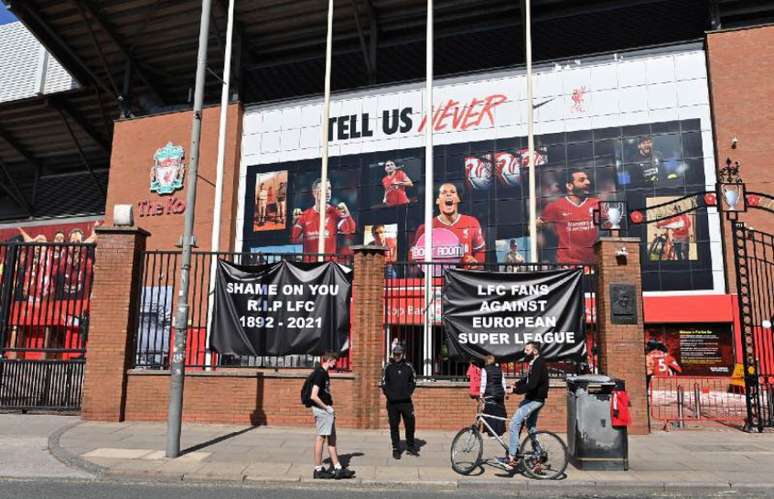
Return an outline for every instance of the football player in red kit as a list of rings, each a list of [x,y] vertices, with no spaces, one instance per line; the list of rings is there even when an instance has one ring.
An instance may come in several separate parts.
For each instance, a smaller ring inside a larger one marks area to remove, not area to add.
[[[396,206],[410,203],[406,192],[406,188],[413,186],[413,183],[406,173],[396,165],[395,161],[389,160],[385,162],[385,169],[386,175],[382,180],[384,191],[383,203],[389,206]]]
[[[291,243],[303,243],[303,253],[318,254],[320,216],[318,211],[321,180],[317,179],[313,184],[312,190],[315,202],[313,206],[302,212],[294,222],[291,233]],[[325,228],[325,254],[336,254],[337,250],[336,238],[337,234],[347,235],[354,234],[356,230],[356,224],[345,203],[341,202],[336,206],[329,204],[331,197],[331,185],[328,181],[326,192],[326,205]]]
[[[593,246],[598,236],[598,231],[593,221],[593,211],[599,207],[599,199],[590,196],[591,181],[585,172],[578,170],[570,170],[565,185],[567,195],[550,203],[545,208],[537,221],[538,225],[550,224],[558,240],[558,246],[556,257],[557,263],[573,263],[577,264],[592,263],[596,261]]]
[[[433,252],[438,254],[433,254],[433,259],[442,260],[449,258],[459,258],[459,262],[468,266],[485,263],[485,256],[486,244],[480,224],[475,217],[458,213],[458,206],[461,201],[455,185],[450,183],[441,185],[436,203],[439,208],[440,214],[433,219]],[[413,260],[423,260],[423,246],[420,240],[424,234],[424,224],[418,228],[416,235],[416,241],[412,249],[411,254]]]

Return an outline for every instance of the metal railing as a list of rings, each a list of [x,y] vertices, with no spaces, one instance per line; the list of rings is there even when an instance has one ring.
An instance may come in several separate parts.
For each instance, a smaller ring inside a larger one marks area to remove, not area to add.
[[[237,264],[248,265],[270,264],[285,260],[296,262],[314,262],[319,260],[319,255],[295,253],[291,254],[259,253],[208,252],[194,251],[192,256],[189,286],[189,320],[187,334],[185,363],[187,368],[199,369],[208,368],[262,368],[277,369],[313,367],[317,357],[310,355],[259,356],[244,356],[222,355],[207,351],[207,341],[210,316],[210,269],[214,261],[220,259]],[[174,344],[173,316],[179,291],[181,252],[177,251],[146,251],[143,256],[142,279],[139,293],[136,325],[134,368],[168,369],[170,364],[170,346]],[[352,256],[323,255],[324,260],[352,264]],[[342,371],[349,371],[349,357],[342,357],[336,368]]]
[[[75,410],[79,409],[90,314],[90,298],[93,279],[94,257],[94,245],[77,243],[2,243],[0,247],[0,408],[22,409]]]
[[[651,420],[665,429],[676,428],[684,428],[691,425],[719,424],[740,427],[744,426],[747,417],[746,400],[743,386],[733,383],[730,377],[698,377],[676,376],[674,377],[652,377],[649,382],[648,393]]]
[[[389,356],[390,348],[395,340],[403,343],[406,350],[406,358],[415,365],[419,376],[426,378],[465,381],[470,359],[452,358],[447,350],[442,319],[443,310],[441,292],[444,282],[444,271],[457,265],[443,262],[392,262],[385,267],[385,362]],[[549,372],[552,377],[563,378],[569,374],[596,372],[598,364],[598,330],[596,326],[595,297],[597,273],[594,265],[566,265],[551,263],[521,264],[489,263],[479,265],[478,269],[497,272],[519,272],[581,268],[584,272],[582,281],[586,311],[586,336],[587,356],[582,362],[567,361],[549,363]],[[526,364],[511,362],[500,364],[506,376],[523,376],[526,372]],[[424,291],[425,275],[432,275],[432,296],[430,306],[425,306]],[[431,335],[426,337],[423,330],[427,321],[431,324]],[[429,363],[431,367],[429,376],[420,367]]]

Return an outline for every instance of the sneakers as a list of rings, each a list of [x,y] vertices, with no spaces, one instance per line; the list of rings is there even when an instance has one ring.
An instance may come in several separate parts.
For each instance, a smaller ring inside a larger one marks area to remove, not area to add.
[[[506,456],[507,457],[498,457],[496,461],[498,465],[507,470],[508,471],[513,471],[518,465],[518,460],[512,459]]]
[[[400,460],[401,458],[401,451],[398,449],[393,449],[392,454],[393,458],[397,460]]]
[[[333,479],[335,475],[332,471],[331,471],[327,469],[323,468],[319,470],[315,469],[313,475],[313,479]]]
[[[344,467],[334,470],[333,474],[333,478],[337,480],[344,479],[350,479],[355,476],[355,472]]]
[[[414,446],[408,446],[406,452],[410,455],[416,457],[420,456],[419,455],[418,449]]]

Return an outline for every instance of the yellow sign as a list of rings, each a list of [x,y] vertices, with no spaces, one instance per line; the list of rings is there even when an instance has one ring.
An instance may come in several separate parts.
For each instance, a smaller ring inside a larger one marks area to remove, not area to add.
[[[744,388],[745,385],[744,380],[744,368],[742,364],[736,363],[732,374],[730,384],[733,386],[738,386]]]

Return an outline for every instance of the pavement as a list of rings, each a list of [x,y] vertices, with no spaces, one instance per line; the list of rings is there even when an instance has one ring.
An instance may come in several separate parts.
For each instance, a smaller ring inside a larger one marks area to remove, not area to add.
[[[338,433],[338,448],[342,461],[357,473],[356,479],[347,482],[346,487],[398,488],[478,491],[506,487],[510,490],[538,492],[571,487],[575,490],[608,490],[612,487],[646,489],[654,491],[703,490],[725,491],[734,490],[774,490],[774,433],[750,434],[735,430],[657,432],[647,436],[633,436],[629,438],[630,467],[629,471],[585,471],[569,466],[563,480],[545,482],[530,480],[520,475],[511,476],[494,467],[484,466],[469,476],[457,475],[449,465],[449,447],[455,432],[437,431],[417,431],[421,457],[404,456],[399,460],[392,459],[387,430],[353,430],[341,428]],[[61,425],[49,435],[48,448],[51,454],[76,472],[101,479],[204,483],[224,483],[259,486],[318,487],[333,486],[334,481],[312,481],[312,460],[313,428],[256,427],[232,425],[184,424],[182,434],[182,455],[174,460],[164,457],[165,425],[158,423],[103,423],[63,420]],[[502,456],[502,450],[492,441],[486,441],[484,457]]]

